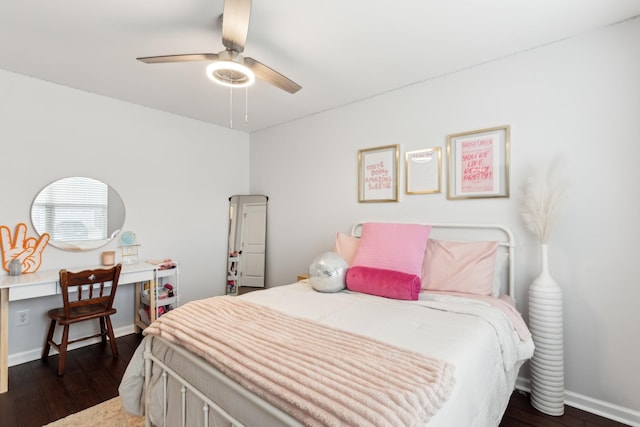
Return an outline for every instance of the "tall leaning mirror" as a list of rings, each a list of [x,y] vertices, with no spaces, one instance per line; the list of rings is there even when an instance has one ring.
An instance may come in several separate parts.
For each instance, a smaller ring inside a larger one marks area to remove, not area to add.
[[[226,293],[230,295],[236,295],[265,287],[266,228],[267,224],[267,207],[268,197],[261,195],[235,195],[229,198],[229,222],[228,245],[227,274],[227,286]]]
[[[110,242],[119,232],[123,226],[125,217],[125,210],[124,203],[118,193],[108,185],[96,179],[85,177],[66,177],[58,180],[44,187],[35,198],[31,207],[31,221],[38,234],[48,233],[51,237],[49,244],[63,250],[74,251],[87,251],[99,248]]]

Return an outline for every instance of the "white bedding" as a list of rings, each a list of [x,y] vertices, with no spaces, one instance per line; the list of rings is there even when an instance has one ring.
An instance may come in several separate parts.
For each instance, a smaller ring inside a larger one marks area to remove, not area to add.
[[[249,293],[238,297],[257,304],[265,305],[288,314],[313,320],[355,333],[386,341],[391,344],[449,361],[455,365],[455,386],[448,400],[430,421],[428,426],[497,426],[509,401],[520,366],[533,354],[533,344],[531,338],[522,341],[507,316],[499,310],[479,301],[445,295],[423,294],[419,301],[400,301],[345,291],[337,293],[321,293],[314,291],[307,281]],[[141,388],[140,380],[142,373],[132,359],[120,389],[125,407],[140,404],[140,394],[131,390]]]
[[[258,304],[263,304],[292,315],[315,320],[336,327],[382,340],[398,346],[452,362],[455,366],[456,385],[449,399],[430,422],[428,426],[490,426],[499,424],[513,389],[519,368],[533,353],[533,343],[531,339],[522,342],[509,320],[502,312],[482,302],[443,295],[423,294],[420,301],[400,301],[351,292],[321,293],[314,291],[306,280],[295,284],[246,294],[240,297]]]

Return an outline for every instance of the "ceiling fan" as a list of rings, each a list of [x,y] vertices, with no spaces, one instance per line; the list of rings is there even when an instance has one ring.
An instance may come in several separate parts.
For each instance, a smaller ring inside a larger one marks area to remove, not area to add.
[[[243,56],[248,30],[251,7],[251,0],[225,0],[222,18],[222,40],[225,50],[217,53],[184,54],[146,57],[140,57],[135,59],[148,64],[178,62],[203,61],[210,61],[211,63],[207,68],[207,76],[219,84],[232,87],[247,87],[254,83],[256,77],[292,94],[300,90],[301,86],[271,68],[252,58]]]

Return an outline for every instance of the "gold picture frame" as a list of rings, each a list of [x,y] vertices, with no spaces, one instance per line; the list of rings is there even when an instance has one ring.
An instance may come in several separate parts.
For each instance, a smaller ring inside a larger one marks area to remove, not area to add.
[[[451,200],[481,198],[509,198],[510,138],[510,125],[490,128],[454,134],[447,136],[448,180],[448,187],[447,198]]]
[[[427,149],[405,152],[405,194],[428,194],[441,193],[441,177],[442,151],[441,146]]]
[[[374,202],[398,202],[398,177],[399,155],[400,146],[396,144],[359,150],[358,155],[358,201],[363,203]]]

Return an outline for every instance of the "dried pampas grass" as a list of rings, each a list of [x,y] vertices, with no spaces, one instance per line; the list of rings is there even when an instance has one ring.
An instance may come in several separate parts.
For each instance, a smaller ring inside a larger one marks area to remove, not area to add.
[[[549,166],[541,169],[537,175],[530,177],[527,181],[524,191],[524,197],[521,211],[522,217],[527,227],[541,243],[547,243],[552,222],[556,212],[557,206],[564,191],[564,183],[559,172],[560,167],[558,159]]]

